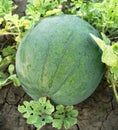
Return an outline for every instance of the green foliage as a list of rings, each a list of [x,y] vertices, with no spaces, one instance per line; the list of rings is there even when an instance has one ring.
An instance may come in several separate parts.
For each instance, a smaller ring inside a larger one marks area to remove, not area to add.
[[[12,7],[11,9],[12,5],[13,2],[9,0],[10,1],[6,0],[1,0],[0,3],[0,17],[3,17],[7,14],[11,12],[10,10],[12,10]],[[13,6],[13,8],[14,8],[14,7]]]
[[[118,102],[118,91],[117,93],[118,85],[118,42],[114,43],[111,44],[113,45],[108,44],[109,39],[107,37],[102,40],[92,34],[91,35],[92,37],[96,42],[103,52],[102,56],[101,60],[102,58],[102,62],[106,64],[107,68],[106,77],[108,81],[112,86],[114,91],[115,97],[116,95],[116,99]]]
[[[52,126],[56,128],[61,129],[64,125],[64,128],[68,129],[72,126],[77,123],[77,118],[76,118],[78,114],[78,111],[73,109],[73,106],[69,106],[57,105],[56,108],[56,110],[54,114],[54,119],[52,123]]]
[[[28,0],[29,4],[27,6],[26,12],[26,16],[28,16],[28,19],[32,21],[31,26],[32,28],[39,20],[39,19],[49,16],[62,14],[61,7],[62,9],[62,3],[67,0]]]
[[[19,112],[23,113],[23,117],[27,119],[27,123],[29,124],[33,124],[36,128],[40,129],[42,127],[47,123],[52,123],[52,126],[58,129],[61,129],[63,127],[67,129],[71,127],[72,126],[77,123],[77,121],[78,111],[73,109],[73,106],[69,106],[57,105],[56,107],[56,111],[54,107],[50,102],[50,100],[46,100],[46,98],[45,97],[41,97],[38,101],[33,101],[35,100],[29,101],[31,102],[24,101],[23,105],[20,106],[19,104],[18,108]]]
[[[24,105],[18,107],[18,110],[22,113],[24,113],[23,117],[27,118],[27,123],[30,124],[35,124],[33,125],[37,128],[40,128],[46,124],[47,123],[51,123],[53,119],[51,116],[51,114],[54,110],[53,104],[52,106],[49,100],[46,101],[46,98],[40,98],[40,100],[38,101],[34,101],[34,100],[29,102],[25,101],[24,100]]]
[[[20,86],[20,83],[16,75],[17,74],[12,73],[14,72],[14,65],[12,64],[10,64],[8,68],[9,75],[8,76],[4,73],[1,71],[0,72],[0,89],[4,86],[5,86],[11,83],[12,81],[14,85],[15,86]]]
[[[13,81],[14,86],[20,86],[20,83],[14,71],[14,66],[13,64],[15,59],[14,58],[15,53],[16,55],[16,51],[12,45],[12,47],[10,46],[6,46],[8,47],[1,49],[3,50],[0,50],[1,53],[2,51],[2,55],[0,55],[0,88],[2,88],[2,87],[12,83]],[[7,67],[8,69],[8,73],[6,72],[5,71]],[[2,58],[3,57],[5,58]]]
[[[70,4],[71,5],[67,8],[66,13],[71,14],[73,14],[83,18],[84,19],[85,19],[99,30],[99,31],[104,33],[109,32],[110,34],[114,32],[114,29],[118,27],[118,1],[116,0],[101,0],[103,1],[97,0],[99,1],[95,0],[90,0],[85,2],[82,0],[71,0]]]
[[[42,18],[53,15],[58,15],[62,13],[61,9],[62,7],[61,5],[64,0],[59,1],[57,0],[39,0],[28,0],[28,2],[26,10],[26,16],[19,17],[18,13],[13,15],[12,12],[18,6],[12,6],[12,4],[11,0],[2,0],[0,4],[1,9],[0,11],[1,15],[0,22],[1,25],[4,21],[5,23],[4,27],[1,31],[0,29],[0,34],[3,35],[10,34],[15,35],[16,39],[15,37],[16,42],[19,42],[22,37],[26,31],[34,27],[35,24]],[[7,11],[4,11],[5,10]]]

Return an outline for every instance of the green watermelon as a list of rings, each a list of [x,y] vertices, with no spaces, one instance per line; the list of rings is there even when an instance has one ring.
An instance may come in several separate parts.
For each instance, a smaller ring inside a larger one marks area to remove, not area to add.
[[[78,17],[71,15],[63,15],[59,16],[53,16],[40,20],[38,24],[23,37],[19,46],[16,56],[16,68],[17,74],[22,85],[25,91],[34,99],[38,99],[43,96],[47,97],[57,104],[69,105],[73,105],[81,102],[90,96],[94,91],[97,87],[100,82],[104,72],[104,65],[101,61],[101,51],[97,45],[92,39],[89,34],[90,33],[94,34],[95,36],[99,37],[98,33],[90,24]]]

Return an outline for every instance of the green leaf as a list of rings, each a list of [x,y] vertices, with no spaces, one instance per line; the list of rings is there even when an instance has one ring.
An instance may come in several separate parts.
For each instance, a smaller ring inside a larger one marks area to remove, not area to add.
[[[41,108],[40,103],[37,101],[31,100],[29,105],[30,105],[33,111],[35,112],[39,112],[39,111]]]
[[[41,120],[43,120],[47,123],[51,123],[53,120],[54,119],[50,116],[45,116],[41,118],[43,119]]]
[[[18,109],[21,113],[24,113],[23,118],[24,116],[27,120],[28,125],[29,124],[33,124],[35,127],[39,129],[47,123],[51,123],[53,120],[52,116],[51,115],[54,110],[54,106],[50,103],[51,102],[44,97],[42,97],[37,101],[31,100],[30,102],[24,101],[22,106],[19,106]]]
[[[110,45],[111,42],[109,38],[103,33],[101,33],[103,40],[106,45]]]
[[[61,113],[57,111],[54,113],[54,118],[57,119],[64,119],[65,117],[64,111],[63,113]]]
[[[106,45],[104,42],[104,41],[92,34],[90,34],[93,39],[95,40],[98,45],[102,50],[103,51],[102,58],[102,62],[109,66],[115,66],[118,62],[118,58],[116,54],[114,52],[111,46],[110,45]]]
[[[54,107],[50,102],[49,100],[48,100],[44,108],[45,113],[50,114],[54,111]]]
[[[12,78],[13,84],[14,86],[19,87],[21,85],[19,80],[15,74],[13,80]]]
[[[73,110],[73,106],[66,106],[66,110],[69,112]]]
[[[16,75],[17,74],[13,74],[9,76],[8,79],[10,79],[13,83],[13,85],[17,87],[20,86],[20,82]]]
[[[11,56],[8,56],[3,59],[2,60],[0,64],[0,70],[4,70],[7,66],[8,68],[8,66],[12,61],[12,60]]]
[[[71,127],[70,121],[69,123],[68,119],[65,119],[64,122],[64,126],[67,130],[68,129]]]
[[[76,110],[71,110],[68,114],[68,116],[75,117],[79,116],[78,115],[78,111]]]
[[[110,67],[117,65],[118,61],[118,58],[116,54],[114,54],[114,53],[111,46],[106,46],[103,52],[102,58],[102,62],[109,66],[112,66]]]
[[[0,79],[6,79],[7,77],[5,73],[1,71],[0,72]]]
[[[34,123],[34,126],[39,129],[43,127],[46,123],[47,122],[43,121],[41,117],[38,117],[37,121]]]
[[[0,0],[0,17],[2,17],[7,14],[11,12],[10,9],[12,7],[12,3],[14,3],[10,0]]]
[[[90,35],[95,41],[102,51],[104,51],[104,50],[106,47],[106,45],[103,40],[102,40],[91,33],[90,34]]]
[[[39,101],[41,109],[41,111],[47,114],[51,114],[54,110],[54,106],[53,106],[48,99],[47,101],[45,97],[41,98],[40,97]]]
[[[54,119],[52,123],[52,126],[58,129],[61,129],[62,128],[63,120],[58,119]]]
[[[117,65],[110,68],[111,73],[113,73],[115,81],[116,80],[118,80],[118,62]]]
[[[68,118],[67,119],[70,124],[70,126],[72,126],[76,124],[78,120],[76,119],[78,118],[70,117]]]
[[[118,55],[118,42],[117,42],[113,44],[112,47],[114,53]]]
[[[7,48],[5,48],[2,50],[3,56],[14,55],[16,52],[17,51],[10,46],[7,46]]]
[[[8,79],[7,78],[5,79],[0,79],[0,89],[7,84]]]
[[[35,124],[37,121],[38,120],[38,116],[36,115],[30,115],[28,119],[27,118],[27,123],[30,124]]]
[[[22,113],[26,112],[26,111],[24,106],[20,106],[19,104],[18,109],[18,111]]]
[[[62,112],[64,111],[64,106],[62,105],[57,105],[56,108],[57,111],[61,113]]]
[[[14,69],[14,65],[12,64],[10,64],[8,68],[8,70],[11,76],[13,73]]]
[[[54,127],[61,129],[62,127],[62,125],[59,125],[58,127],[59,120],[61,121],[59,122],[63,122],[62,123],[66,129],[70,128],[72,126],[77,123],[77,121],[78,111],[76,110],[74,110],[73,106],[69,106],[57,105],[56,107],[56,111],[54,113]]]

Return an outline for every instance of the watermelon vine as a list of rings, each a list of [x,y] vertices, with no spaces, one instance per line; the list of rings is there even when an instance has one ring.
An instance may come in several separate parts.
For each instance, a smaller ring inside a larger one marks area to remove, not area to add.
[[[105,38],[104,39],[105,35],[103,35],[103,40],[100,39],[92,34],[90,34],[92,37],[96,42],[103,52],[101,59],[103,63],[105,63],[107,67],[106,75],[105,75],[108,82],[108,83],[112,85],[113,89],[117,102],[118,102],[118,84],[117,86],[118,80],[118,42],[111,43],[113,44],[111,45],[110,46],[110,41],[107,37]]]

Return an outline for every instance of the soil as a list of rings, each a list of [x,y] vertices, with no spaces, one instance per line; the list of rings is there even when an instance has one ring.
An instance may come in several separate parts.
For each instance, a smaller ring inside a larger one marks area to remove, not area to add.
[[[79,112],[77,125],[76,125],[69,129],[70,130],[118,130],[118,104],[115,99],[112,89],[106,84],[106,81],[102,81],[102,82],[93,94],[93,95],[83,102],[75,106],[75,107]],[[32,99],[23,91],[22,87],[19,87],[17,88],[12,85],[8,85],[10,86],[3,87],[0,91],[0,130],[35,130],[35,129],[32,125],[28,125],[27,126],[26,121],[18,111],[17,108],[20,103],[21,105],[23,101],[26,100],[28,101]],[[44,127],[40,130],[57,130],[53,128],[52,129],[51,125],[48,125]]]
[[[69,129],[70,130],[118,130],[118,104],[115,99],[112,88],[108,86],[104,78],[101,83],[93,94],[87,99],[83,102],[76,105],[75,107],[78,111],[79,112],[78,119],[78,123],[74,126]],[[22,116],[22,114],[18,112],[17,108],[20,103],[21,105],[23,101],[26,100],[28,101],[32,99],[26,94],[22,88],[23,87],[14,87],[11,83],[11,85],[4,87],[0,90],[0,130],[37,130],[31,125],[27,125],[26,121]],[[14,0],[15,3],[19,5],[19,8],[13,13],[19,13],[21,16],[24,15],[24,11],[26,6],[26,0]],[[51,125],[47,125],[40,130],[57,130],[53,128],[52,129]],[[0,45],[2,45],[4,40],[1,36],[0,39]]]

